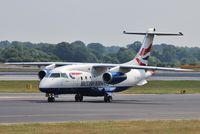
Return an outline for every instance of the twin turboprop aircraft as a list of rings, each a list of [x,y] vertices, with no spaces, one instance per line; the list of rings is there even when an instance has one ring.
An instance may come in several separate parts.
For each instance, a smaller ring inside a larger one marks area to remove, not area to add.
[[[75,101],[83,101],[83,96],[93,96],[95,97],[100,96],[104,96],[104,102],[112,102],[112,93],[122,91],[134,86],[141,86],[147,83],[146,79],[152,75],[156,70],[171,71],[191,71],[186,69],[171,68],[148,66],[148,60],[152,46],[153,40],[155,35],[160,36],[180,36],[184,35],[180,32],[176,34],[166,33],[161,33],[155,32],[155,28],[150,28],[147,32],[143,33],[135,33],[123,32],[126,34],[145,35],[144,40],[142,45],[139,51],[135,57],[130,61],[126,63],[120,64],[112,64],[90,63],[80,63],[58,62],[36,62],[14,63],[8,63],[6,64],[23,65],[36,65],[40,66],[42,65],[46,66],[38,74],[40,81],[39,87],[40,91],[46,93],[46,97],[48,97],[48,102],[55,102],[55,96],[62,94],[75,94]]]

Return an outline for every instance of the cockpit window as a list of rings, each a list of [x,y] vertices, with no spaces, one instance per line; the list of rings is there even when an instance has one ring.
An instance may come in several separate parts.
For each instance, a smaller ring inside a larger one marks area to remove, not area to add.
[[[59,78],[60,77],[60,73],[52,73],[50,76],[50,78]]]
[[[68,75],[65,73],[61,73],[61,77],[66,78],[68,78]]]

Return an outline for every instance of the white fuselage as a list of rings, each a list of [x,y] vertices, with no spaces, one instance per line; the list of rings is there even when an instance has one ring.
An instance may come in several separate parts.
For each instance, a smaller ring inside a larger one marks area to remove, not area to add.
[[[130,87],[134,86],[141,81],[147,78],[147,74],[144,70],[132,69],[128,72],[126,73],[127,79],[117,84],[106,84],[102,78],[102,74],[107,72],[109,70],[103,70],[104,72],[101,71],[99,74],[96,72],[100,72],[97,69],[97,71],[92,68],[92,65],[88,64],[83,64],[85,65],[70,65],[58,67],[54,69],[51,70],[40,82],[39,89],[43,92],[49,93],[53,92],[55,94],[63,94],[67,93],[72,94],[78,92],[82,92],[84,95],[84,92],[88,92],[88,90],[92,90],[93,91],[95,96],[101,95],[101,92],[99,95],[97,94],[102,91],[113,92],[118,92],[129,88]],[[91,93],[85,93],[86,95],[90,96],[90,94]],[[92,97],[94,95],[92,94],[91,94]]]

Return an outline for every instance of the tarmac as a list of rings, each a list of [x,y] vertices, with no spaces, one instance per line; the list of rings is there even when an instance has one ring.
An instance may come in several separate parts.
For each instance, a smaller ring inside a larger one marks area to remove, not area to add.
[[[193,119],[200,119],[200,94],[184,94],[156,95],[152,94],[148,95],[136,95],[114,94],[113,97],[113,102],[109,103],[103,102],[103,97],[84,97],[84,102],[74,102],[74,95],[64,95],[56,98],[56,102],[52,103],[48,103],[44,94],[40,93],[36,94],[24,93],[0,93],[0,123],[22,123],[45,122],[56,122],[77,121],[112,120],[171,120],[179,120],[184,119],[188,120]]]

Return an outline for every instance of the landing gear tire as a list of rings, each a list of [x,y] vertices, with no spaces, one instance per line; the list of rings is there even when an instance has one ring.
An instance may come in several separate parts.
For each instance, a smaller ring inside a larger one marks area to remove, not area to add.
[[[46,95],[48,98],[48,102],[55,102],[55,98],[54,94],[46,94]]]
[[[80,94],[76,94],[75,97],[75,101],[78,102],[82,102],[83,100],[83,96]]]
[[[48,97],[48,102],[55,102],[55,98],[53,97]]]
[[[105,95],[104,98],[104,102],[112,102],[112,96],[108,95]]]

